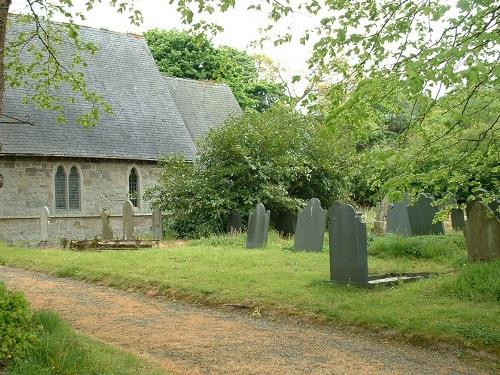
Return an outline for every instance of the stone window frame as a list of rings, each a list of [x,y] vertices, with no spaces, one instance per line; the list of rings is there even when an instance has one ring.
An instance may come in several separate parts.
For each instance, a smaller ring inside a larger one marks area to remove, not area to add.
[[[133,206],[140,209],[142,206],[142,178],[140,168],[136,165],[134,164],[128,168],[127,175],[127,199],[131,200],[134,205],[134,202],[134,201],[130,199],[130,177],[133,169],[134,171],[134,168],[137,176],[137,205]]]
[[[80,166],[76,164],[66,165],[59,163],[54,165],[53,172],[53,186],[54,202],[53,206],[55,212],[62,213],[78,213],[82,211],[82,174]],[[69,177],[71,172],[74,167],[78,173],[79,181],[79,195],[79,208],[69,208]],[[62,167],[64,171],[65,175],[65,208],[56,208],[56,185],[55,178],[56,180],[56,175],[60,167]]]

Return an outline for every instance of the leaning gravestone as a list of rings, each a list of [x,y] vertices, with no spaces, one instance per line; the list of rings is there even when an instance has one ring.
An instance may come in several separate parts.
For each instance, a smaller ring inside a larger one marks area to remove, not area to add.
[[[110,215],[108,214],[106,209],[102,208],[101,207],[101,212],[100,217],[101,215],[102,231],[102,238],[105,240],[113,240],[113,232],[112,228],[110,224]]]
[[[132,203],[129,199],[124,203],[123,208],[123,238],[126,240],[130,240],[134,239],[134,208]]]
[[[232,234],[241,232],[243,228],[242,218],[240,213],[237,209],[233,209],[230,214],[227,221],[226,226],[226,232]]]
[[[152,215],[152,233],[153,239],[157,241],[161,241],[163,238],[163,230],[162,215],[161,211],[159,207],[155,207],[153,210]]]
[[[433,223],[434,216],[439,212],[439,209],[433,205],[434,199],[431,195],[420,193],[418,199],[413,205],[408,207],[408,213],[412,235],[444,234],[444,226],[442,222]]]
[[[294,242],[294,248],[297,250],[314,251],[318,252],[322,250],[327,216],[327,211],[322,209],[320,201],[316,198],[312,198],[308,202],[307,206],[303,210],[299,212],[297,220]]]
[[[377,235],[382,235],[385,233],[385,229],[387,212],[387,208],[385,207],[384,206],[384,202],[378,202],[376,203],[375,212],[375,218],[373,230],[373,233]]]
[[[468,219],[471,210],[475,203],[481,201],[483,196],[488,194],[488,191],[487,191],[483,189],[478,189],[474,191],[474,196],[476,197],[472,200],[467,201],[465,209],[466,215]]]
[[[482,261],[495,259],[500,257],[500,221],[488,206],[482,202],[476,202],[469,212],[468,219],[465,225],[464,233],[468,250],[469,259],[472,261]]]
[[[48,240],[49,224],[49,219],[50,213],[49,208],[45,206],[42,206],[40,210],[40,241],[45,242],[49,241]]]
[[[367,240],[366,225],[362,220],[361,215],[357,213],[351,205],[346,204],[334,203],[328,211],[330,222],[328,226],[329,237],[330,241],[329,245],[330,259],[330,272],[331,282],[347,283],[368,284],[368,278]]]
[[[405,236],[412,236],[410,221],[408,213],[408,208],[409,200],[406,194],[400,202],[394,202],[390,204],[387,213],[386,232],[400,235]]]
[[[249,217],[247,235],[246,247],[249,249],[263,247],[265,246],[267,242],[269,226],[270,216],[270,211],[266,211],[265,207],[261,202],[256,205],[255,211],[250,213]]]

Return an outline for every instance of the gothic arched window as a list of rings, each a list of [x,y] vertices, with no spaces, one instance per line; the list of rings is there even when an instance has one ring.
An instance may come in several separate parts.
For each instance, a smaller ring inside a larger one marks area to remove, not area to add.
[[[56,210],[65,210],[67,207],[67,195],[66,178],[66,174],[63,166],[58,166],[55,176],[55,206]]]
[[[80,177],[78,169],[76,166],[73,166],[70,171],[68,178],[68,204],[69,210],[80,210]]]
[[[135,208],[139,206],[139,177],[136,168],[132,168],[129,175],[129,198]]]

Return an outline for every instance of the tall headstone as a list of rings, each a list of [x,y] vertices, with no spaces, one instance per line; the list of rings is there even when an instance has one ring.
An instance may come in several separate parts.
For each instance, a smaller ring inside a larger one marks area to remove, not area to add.
[[[250,213],[249,218],[248,225],[246,246],[248,249],[264,247],[267,242],[269,226],[270,216],[270,211],[266,211],[265,207],[261,202],[256,205],[255,211]]]
[[[483,261],[495,259],[500,257],[500,221],[488,206],[482,202],[476,202],[470,210],[464,231],[470,261]]]
[[[153,210],[152,215],[152,236],[154,240],[161,241],[163,238],[163,224],[162,215],[161,211],[159,207],[155,207]]]
[[[413,235],[443,234],[444,234],[444,226],[442,222],[432,223],[435,216],[439,211],[439,207],[433,206],[434,199],[431,195],[420,193],[417,200],[413,205],[408,207],[408,212],[412,236]]]
[[[329,237],[330,267],[330,272],[331,282],[347,283],[368,284],[368,279],[367,237],[366,226],[361,217],[351,205],[338,203],[334,203],[328,211],[330,222],[328,226]]]
[[[471,209],[476,204],[474,203],[478,202],[482,201],[482,197],[488,194],[488,191],[487,191],[483,189],[476,189],[474,192],[474,199],[467,201],[465,208],[465,210],[467,218],[469,217]]]
[[[276,213],[278,214],[273,213],[273,224],[276,230],[283,236],[290,236],[294,235],[296,230],[297,216],[295,213],[291,212]]]
[[[49,220],[50,212],[48,207],[44,206],[40,208],[40,241],[45,242],[49,241],[48,240],[49,228]]]
[[[129,200],[128,200],[124,203],[123,208],[123,238],[126,240],[130,240],[134,239],[134,207],[131,201]]]
[[[237,209],[233,209],[230,214],[227,220],[226,227],[226,232],[232,234],[241,232],[243,228],[242,218],[240,213]]]
[[[113,232],[112,228],[110,224],[110,216],[105,208],[101,208],[101,212],[100,217],[101,215],[102,231],[102,238],[105,240],[113,240]]]
[[[386,232],[400,235],[405,236],[411,236],[412,232],[411,231],[410,221],[408,213],[408,208],[409,200],[406,194],[400,202],[394,202],[390,204],[387,213]]]
[[[385,233],[386,219],[388,206],[385,205],[386,202],[382,201],[383,202],[378,202],[376,203],[375,212],[375,218],[373,230],[373,233],[377,235],[382,235]]]
[[[464,210],[461,208],[453,208],[450,215],[451,217],[451,221],[452,229],[457,231],[462,230],[464,229],[465,223]]]
[[[297,250],[314,251],[318,252],[322,250],[327,217],[327,211],[322,209],[320,201],[316,198],[312,198],[308,202],[307,206],[299,212],[297,220],[294,242],[294,248]]]

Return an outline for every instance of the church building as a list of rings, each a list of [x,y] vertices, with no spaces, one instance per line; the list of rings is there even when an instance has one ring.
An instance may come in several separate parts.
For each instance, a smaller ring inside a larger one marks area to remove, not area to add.
[[[98,52],[87,59],[87,67],[83,68],[88,88],[98,93],[111,105],[113,114],[102,113],[97,127],[85,128],[76,124],[77,117],[89,109],[89,104],[82,101],[68,106],[64,113],[67,124],[58,124],[57,119],[60,113],[40,109],[23,101],[23,97],[32,95],[30,87],[7,88],[4,97],[4,114],[19,120],[28,115],[33,124],[0,124],[0,241],[39,241],[39,217],[41,208],[46,205],[50,210],[49,240],[56,242],[63,239],[93,239],[101,235],[100,208],[106,208],[111,214],[111,222],[116,238],[121,234],[121,213],[124,202],[130,198],[135,208],[136,234],[147,236],[151,226],[151,208],[143,196],[144,190],[154,182],[158,172],[158,161],[164,156],[175,153],[182,154],[188,162],[195,157],[197,140],[211,128],[218,126],[230,117],[240,115],[241,110],[228,85],[168,77],[160,73],[144,39],[135,35],[81,27],[81,39],[97,44]],[[29,26],[13,24],[7,33],[12,36]],[[73,96],[70,88],[62,88],[56,95]],[[61,48],[72,48],[67,44],[62,43]]]

